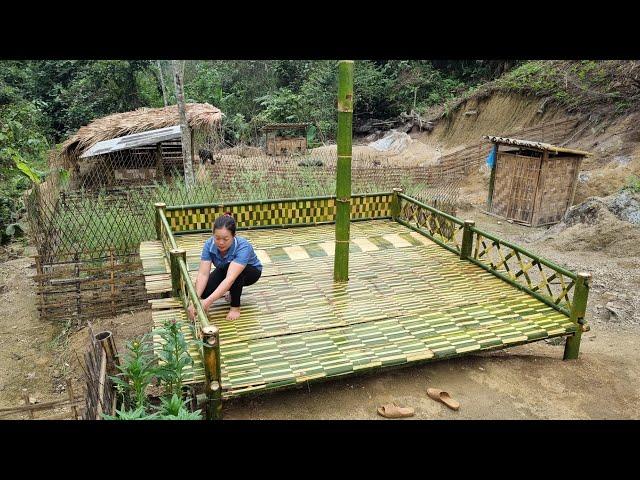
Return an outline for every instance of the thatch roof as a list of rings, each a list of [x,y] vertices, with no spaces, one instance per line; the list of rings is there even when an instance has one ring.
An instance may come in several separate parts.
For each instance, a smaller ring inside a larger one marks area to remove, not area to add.
[[[98,142],[136,133],[173,126],[179,124],[179,116],[177,105],[160,108],[141,108],[134,111],[114,114],[100,118],[81,128],[71,137],[63,143],[60,155],[64,163],[68,165],[76,159],[89,148]],[[220,124],[223,114],[219,109],[207,103],[199,104],[186,104],[187,121],[192,129],[214,129]]]

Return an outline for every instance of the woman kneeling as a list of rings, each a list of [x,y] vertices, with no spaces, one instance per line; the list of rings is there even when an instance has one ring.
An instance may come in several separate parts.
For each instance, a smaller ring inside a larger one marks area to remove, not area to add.
[[[200,265],[195,287],[197,295],[202,299],[202,304],[205,311],[217,300],[229,293],[231,308],[226,318],[231,321],[240,317],[240,303],[243,287],[256,283],[262,274],[262,266],[252,246],[247,239],[236,235],[236,222],[229,212],[222,216],[217,218],[213,226],[213,236],[206,241],[201,256]],[[191,320],[195,317],[195,306],[190,305],[188,311]],[[215,264],[215,269],[211,272],[211,263]]]

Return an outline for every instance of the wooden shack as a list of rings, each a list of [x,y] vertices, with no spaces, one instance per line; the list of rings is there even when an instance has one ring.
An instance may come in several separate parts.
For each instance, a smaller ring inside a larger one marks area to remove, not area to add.
[[[529,226],[549,225],[559,222],[573,202],[580,166],[583,158],[591,154],[583,151],[560,147],[545,143],[494,136],[485,136],[494,146],[495,161],[492,166],[487,204],[489,212],[496,214],[518,223]]]
[[[265,125],[262,129],[266,136],[266,153],[269,155],[283,155],[302,154],[306,153],[308,147],[307,143],[306,128],[312,124],[306,122],[302,123],[274,123]],[[293,131],[302,131],[304,135],[293,135],[286,133]]]

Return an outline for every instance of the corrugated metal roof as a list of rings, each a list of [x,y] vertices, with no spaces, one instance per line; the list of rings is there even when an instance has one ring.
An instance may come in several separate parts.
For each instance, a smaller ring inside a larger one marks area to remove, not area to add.
[[[524,140],[495,136],[491,136],[485,135],[483,138],[487,139],[492,142],[500,144],[519,146],[529,148],[546,151],[550,151],[558,153],[567,153],[584,156],[592,155],[592,153],[584,151],[566,148],[553,145],[547,143]]]
[[[80,159],[127,149],[143,146],[154,145],[163,141],[177,139],[181,137],[181,129],[179,125],[137,133],[102,141],[95,144],[80,156]]]

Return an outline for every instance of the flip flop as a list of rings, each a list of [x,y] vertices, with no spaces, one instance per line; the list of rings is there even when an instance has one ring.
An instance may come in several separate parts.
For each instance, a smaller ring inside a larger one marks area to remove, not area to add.
[[[414,416],[414,409],[410,407],[401,407],[397,406],[394,402],[380,406],[377,410],[378,414],[386,418],[402,418]]]
[[[448,407],[453,410],[457,411],[460,407],[460,403],[452,398],[449,393],[440,389],[432,388],[428,388],[427,393],[429,397],[437,401],[444,403]]]

